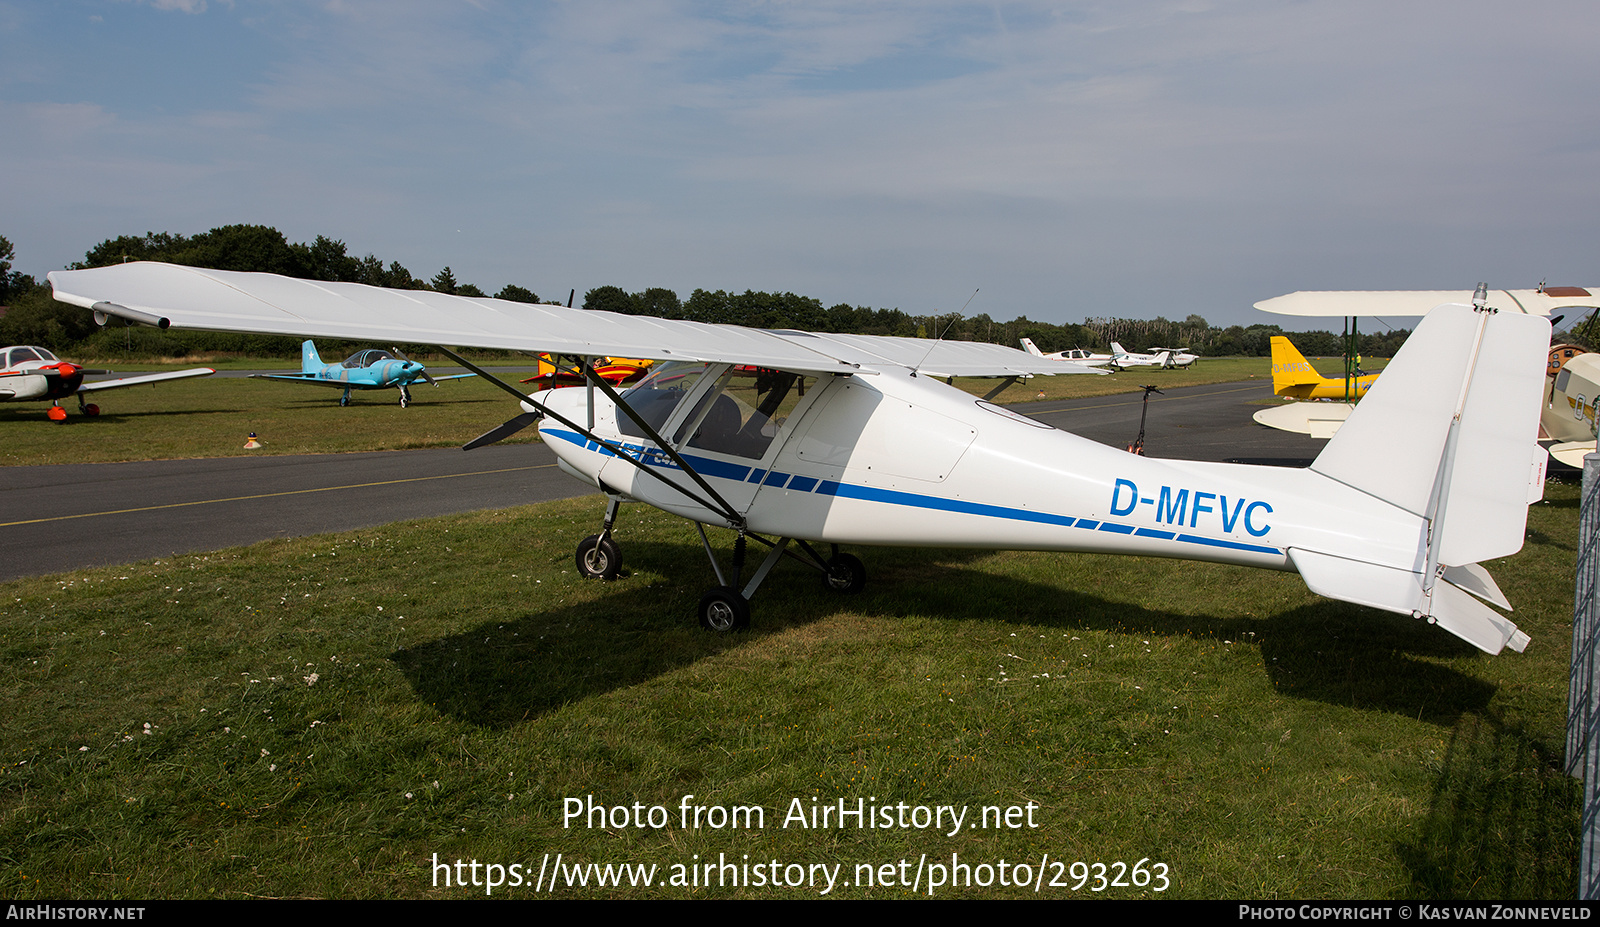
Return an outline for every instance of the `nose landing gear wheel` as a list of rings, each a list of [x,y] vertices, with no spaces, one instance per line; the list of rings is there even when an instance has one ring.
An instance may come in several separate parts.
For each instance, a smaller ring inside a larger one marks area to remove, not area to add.
[[[719,633],[729,633],[747,628],[751,619],[748,601],[735,589],[721,585],[704,594],[699,604],[699,619],[703,628]]]
[[[827,571],[824,584],[831,591],[842,594],[857,594],[864,588],[866,577],[864,565],[857,557],[847,553],[839,553],[830,558],[826,563]]]
[[[575,560],[578,571],[583,577],[607,580],[615,579],[620,574],[620,548],[608,535],[593,535],[586,538],[577,546]]]
[[[399,403],[402,408],[408,408],[412,398],[408,388],[402,386],[399,390]]]

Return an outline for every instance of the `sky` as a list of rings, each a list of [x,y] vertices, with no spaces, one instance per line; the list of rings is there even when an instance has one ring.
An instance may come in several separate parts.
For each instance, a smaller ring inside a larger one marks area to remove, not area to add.
[[[1458,289],[1600,284],[1594,217],[1600,214],[1600,72],[1593,53],[1600,3],[1574,2],[1199,0],[1104,2],[674,2],[501,2],[497,0],[0,0],[0,233],[16,246],[16,269],[43,278],[109,237],[155,231],[193,234],[231,223],[274,225],[292,242],[325,235],[429,278],[444,266],[490,293],[511,282],[550,298],[601,287],[776,291],[921,315],[956,311],[1064,323],[1099,317],[1203,316],[1215,325],[1277,322],[1251,303],[1301,289]]]

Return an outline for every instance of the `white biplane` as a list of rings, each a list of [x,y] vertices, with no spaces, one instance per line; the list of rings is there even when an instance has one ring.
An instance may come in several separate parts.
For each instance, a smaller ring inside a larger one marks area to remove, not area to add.
[[[1298,572],[1315,593],[1429,620],[1489,653],[1526,647],[1528,636],[1482,601],[1510,608],[1480,561],[1511,555],[1522,547],[1528,502],[1541,497],[1545,457],[1536,440],[1549,322],[1484,306],[1444,305],[1429,313],[1352,417],[1307,470],[1145,458],[1065,433],[939,382],[953,376],[1013,377],[1070,372],[1069,365],[996,345],[752,329],[149,263],[51,273],[56,299],[153,325],[546,352],[581,361],[612,354],[658,360],[649,378],[621,395],[597,376],[586,387],[522,396],[525,413],[471,443],[488,443],[534,422],[566,471],[611,497],[600,533],[580,543],[576,562],[590,576],[615,576],[621,559],[613,534],[620,504],[636,500],[682,516],[698,525],[718,582],[699,603],[701,624],[722,632],[747,625],[750,598],[785,553],[818,570],[830,588],[849,593],[864,585],[864,565],[838,545],[888,545],[1079,551],[1195,559]],[[724,569],[705,535],[705,524],[736,531],[732,569]],[[766,555],[746,579],[744,555],[749,538],[766,547]]]

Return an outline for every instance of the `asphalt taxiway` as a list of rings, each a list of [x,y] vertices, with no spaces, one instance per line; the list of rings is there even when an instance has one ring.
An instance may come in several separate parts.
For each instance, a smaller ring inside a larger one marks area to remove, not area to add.
[[[556,468],[553,454],[541,444],[523,444],[474,450],[438,449],[349,454],[222,458],[0,468],[0,580],[242,545],[268,539],[350,530],[398,521],[567,498],[593,491]],[[1178,388],[1151,395],[1145,427],[1148,456],[1305,466],[1327,442],[1257,426],[1250,418],[1272,394],[1269,381]],[[1008,407],[1062,429],[1117,447],[1126,447],[1138,433],[1143,394],[1133,393],[1083,399],[1016,403]]]

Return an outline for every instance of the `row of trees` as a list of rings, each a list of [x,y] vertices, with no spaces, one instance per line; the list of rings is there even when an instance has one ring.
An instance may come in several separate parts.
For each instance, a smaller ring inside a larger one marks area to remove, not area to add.
[[[1197,313],[1178,323],[1159,316],[1153,320],[1087,319],[1083,324],[1038,322],[1023,316],[1002,323],[985,314],[967,317],[957,313],[915,317],[898,309],[876,309],[840,304],[825,309],[819,300],[795,295],[747,291],[741,294],[698,289],[684,302],[673,291],[657,287],[632,294],[612,285],[588,291],[582,307],[586,309],[761,328],[918,337],[997,343],[1015,346],[1026,336],[1047,353],[1078,347],[1105,352],[1114,340],[1135,353],[1158,347],[1182,347],[1204,356],[1270,356],[1270,337],[1286,333],[1308,356],[1343,355],[1344,335],[1323,331],[1288,333],[1275,324],[1215,328]],[[1360,335],[1360,353],[1372,356],[1392,356],[1410,331],[1396,331]]]
[[[1026,336],[1048,353],[1078,347],[1104,352],[1114,339],[1133,352],[1159,346],[1186,348],[1200,355],[1269,355],[1271,335],[1286,333],[1277,325],[1213,327],[1195,313],[1182,320],[1086,319],[1083,324],[1038,322],[1023,316],[1002,323],[986,314],[913,315],[903,311],[839,304],[826,308],[819,300],[790,293],[694,291],[686,301],[666,287],[632,293],[609,284],[586,292],[583,309],[762,328],[981,341],[1015,346]],[[344,242],[319,236],[311,243],[291,243],[274,227],[232,224],[192,236],[162,232],[112,238],[95,245],[73,269],[89,268],[136,260],[149,260],[226,270],[265,272],[306,279],[349,282],[403,289],[424,289],[470,297],[490,295],[474,284],[458,281],[448,265],[425,281],[397,262],[351,255]],[[0,322],[0,344],[41,344],[58,352],[94,357],[236,352],[268,356],[299,356],[297,339],[193,332],[173,333],[118,325],[98,330],[86,310],[53,301],[47,285],[12,269],[13,245],[0,237],[0,306],[10,307]],[[1316,356],[1343,354],[1343,340],[1335,333],[1318,331],[1288,333],[1305,354]],[[1393,355],[1408,331],[1361,336],[1360,353],[1375,356]],[[493,294],[495,298],[531,303],[542,301],[532,290],[510,283]]]

